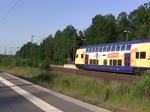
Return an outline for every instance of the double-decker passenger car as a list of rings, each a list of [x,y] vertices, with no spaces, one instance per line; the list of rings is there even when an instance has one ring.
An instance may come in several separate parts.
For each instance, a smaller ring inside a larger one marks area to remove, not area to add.
[[[77,68],[89,69],[98,70],[103,70],[127,72],[138,73],[141,71],[150,69],[150,39],[145,39],[147,40],[140,40],[121,42],[113,43],[96,45],[86,46],[80,47],[82,48],[77,49],[76,53],[75,64]]]

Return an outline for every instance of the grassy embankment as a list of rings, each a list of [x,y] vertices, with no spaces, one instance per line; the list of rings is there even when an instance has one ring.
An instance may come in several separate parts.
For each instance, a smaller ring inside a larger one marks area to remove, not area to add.
[[[22,67],[0,67],[1,69],[6,71],[10,73],[17,74],[17,76],[27,79],[33,82],[41,85],[51,89],[58,92],[68,95],[73,97],[90,103],[98,106],[112,110],[116,112],[150,112],[150,72],[147,72],[142,80],[134,82],[133,84],[129,84],[122,82],[111,81],[111,82],[89,77],[79,76],[74,74],[51,71],[47,72],[36,68]]]

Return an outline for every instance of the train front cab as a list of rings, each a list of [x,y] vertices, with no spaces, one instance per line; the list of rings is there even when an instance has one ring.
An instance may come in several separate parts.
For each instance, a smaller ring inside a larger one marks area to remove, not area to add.
[[[80,69],[83,68],[83,64],[85,64],[85,49],[81,49],[81,48],[77,50],[76,53],[75,62],[75,66]]]
[[[143,72],[145,70],[150,70],[150,50],[149,46],[150,48],[150,43],[140,43],[142,44],[132,45],[136,47],[135,48],[131,50],[131,62],[130,60],[131,64],[132,69],[133,67],[133,72],[136,72],[134,73],[139,72]]]

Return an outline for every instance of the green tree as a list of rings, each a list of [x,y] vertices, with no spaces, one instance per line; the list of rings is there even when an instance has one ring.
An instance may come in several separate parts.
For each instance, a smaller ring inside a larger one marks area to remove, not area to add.
[[[150,29],[149,31],[150,27],[150,4],[149,6],[150,2],[143,5],[144,6],[137,7],[139,8],[135,10],[130,13],[129,16],[130,23],[132,34],[133,39],[131,40],[138,39],[145,39],[149,38],[150,34]]]
[[[40,45],[40,46],[39,50],[40,60],[46,60],[50,63],[49,64],[52,62],[53,58],[53,39],[52,35],[50,35],[45,39],[44,39]]]
[[[59,29],[55,34],[53,43],[54,47],[54,51],[53,56],[54,57],[53,60],[53,64],[63,64],[63,61],[61,61],[65,58],[64,57],[62,53],[63,47],[62,39],[63,41],[62,34],[62,33]]]
[[[21,65],[30,66],[38,66],[38,61],[37,63],[38,59],[38,55],[39,47],[35,42],[34,44],[30,42],[28,42],[28,43],[23,45],[20,50],[20,52],[19,50],[16,54],[17,58],[17,61],[18,63],[19,61],[18,66],[20,62],[20,66]]]
[[[123,31],[130,31],[129,25],[130,23],[128,19],[128,16],[126,12],[122,12],[118,15],[117,20],[117,35],[118,33],[117,37],[117,41],[126,41],[126,33]]]
[[[104,16],[100,15],[96,15],[92,20],[92,25],[88,28],[86,30],[84,33],[85,33],[85,35],[87,42],[88,45],[95,44],[100,44],[104,43],[115,42],[116,40],[116,21],[114,16],[110,14],[111,15],[106,15]]]
[[[29,42],[28,43],[23,45],[17,53],[16,55],[22,58],[31,58],[31,48],[32,44],[33,43]]]
[[[78,48],[85,45],[86,41],[84,34],[81,30],[79,31],[78,31],[77,44],[77,46]]]
[[[76,29],[71,25],[69,25],[62,31],[61,36],[61,42],[58,44],[62,46],[61,48],[61,50],[62,48],[61,53],[62,58],[63,56],[64,62],[69,62],[73,60],[75,53],[75,52],[77,48],[76,45],[77,41],[76,37],[77,39],[77,34]]]

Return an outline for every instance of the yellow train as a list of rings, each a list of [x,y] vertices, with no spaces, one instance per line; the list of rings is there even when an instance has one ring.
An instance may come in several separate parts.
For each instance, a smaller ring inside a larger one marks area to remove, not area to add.
[[[150,39],[146,39],[144,40],[139,40],[123,42],[112,43],[106,44],[94,45],[88,46],[84,46],[78,49],[77,49],[76,53],[75,64],[77,68],[89,69],[98,70],[105,70],[114,71],[125,72],[140,73],[141,71],[148,70],[150,69]]]

